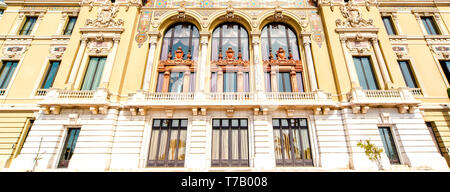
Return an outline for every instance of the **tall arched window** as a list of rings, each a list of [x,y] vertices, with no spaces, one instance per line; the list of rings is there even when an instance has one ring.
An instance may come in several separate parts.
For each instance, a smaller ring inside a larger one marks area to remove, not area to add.
[[[266,90],[268,92],[303,92],[304,90],[303,82],[302,65],[300,58],[298,43],[296,34],[294,32],[290,27],[282,23],[270,23],[264,27],[261,33],[261,47],[264,66]]]
[[[199,41],[199,31],[195,25],[188,23],[180,23],[172,26],[165,32],[163,40],[160,61],[158,67],[158,81],[156,91],[159,92],[191,92],[195,91],[195,63],[198,59]]]
[[[248,33],[246,29],[237,23],[225,23],[220,25],[213,31],[212,40],[212,50],[211,81],[211,92],[249,92],[249,44]]]

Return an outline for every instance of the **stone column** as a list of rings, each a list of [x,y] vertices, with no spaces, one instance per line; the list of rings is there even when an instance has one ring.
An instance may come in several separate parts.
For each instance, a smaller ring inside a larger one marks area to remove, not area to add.
[[[199,92],[204,93],[205,91],[206,73],[206,69],[208,53],[208,45],[210,33],[208,32],[202,32],[200,33],[201,39],[201,55],[200,62],[197,68],[197,70],[198,70],[196,74],[198,74],[198,78],[196,79],[198,83],[198,85],[196,89],[197,91],[195,92]]]
[[[265,92],[265,85],[264,74],[263,65],[261,61],[260,54],[260,40],[261,32],[257,31],[251,33],[252,37],[253,53],[254,78],[256,92]]]
[[[112,71],[116,55],[117,55],[118,46],[120,39],[120,37],[115,37],[113,40],[113,46],[109,54],[105,63],[105,68],[102,74],[101,83],[100,88],[108,88]]]
[[[347,39],[345,38],[341,38],[341,45],[344,55],[348,73],[350,78],[351,84],[351,88],[361,87],[360,86],[359,81],[357,75],[356,69],[354,64],[353,59],[351,55],[348,51],[346,44]]]
[[[308,72],[310,88],[311,88],[311,91],[315,91],[318,89],[316,76],[315,73],[314,63],[313,61],[311,49],[311,41],[310,34],[306,35],[303,35],[303,43],[305,51],[306,61]]]
[[[223,86],[223,73],[221,70],[217,72],[217,85],[216,83],[217,88],[216,92],[218,93],[222,93],[224,89]]]
[[[277,81],[278,83],[276,73],[278,72],[278,68],[274,67],[273,66],[270,73],[271,79],[271,88],[272,92],[278,92],[278,86]],[[276,71],[274,70],[275,68],[276,70]]]
[[[165,71],[164,74],[163,85],[161,93],[162,92],[169,92],[169,85],[170,77],[170,73],[169,71]]]
[[[296,73],[295,71],[291,71],[290,73],[291,83],[292,88],[292,92],[298,92],[298,87]]]
[[[145,91],[148,91],[150,87],[150,85],[152,70],[153,63],[155,51],[156,50],[157,40],[159,36],[159,32],[150,32],[150,48],[148,54],[147,62],[144,75],[144,80],[142,89]]]
[[[190,89],[190,77],[191,73],[190,71],[186,71],[184,72],[183,81],[183,88],[182,92],[184,93],[188,93]]]
[[[67,83],[65,88],[71,90],[74,88],[74,83],[80,66],[84,55],[87,44],[87,38],[82,37],[80,47],[77,53],[75,61],[71,70],[68,83]]]
[[[388,89],[393,88],[393,85],[388,72],[385,61],[384,60],[377,38],[372,38],[371,41],[374,48],[374,49],[378,63],[383,79],[385,83],[385,88]]]

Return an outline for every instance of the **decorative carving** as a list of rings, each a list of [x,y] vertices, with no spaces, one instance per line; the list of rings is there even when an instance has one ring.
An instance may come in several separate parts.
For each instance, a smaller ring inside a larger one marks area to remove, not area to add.
[[[274,59],[272,53],[269,60],[262,61],[265,67],[266,68],[270,69],[270,66],[286,66],[290,67],[290,71],[302,71],[302,64],[300,60],[294,60],[292,54],[293,53],[289,53],[288,58],[286,58],[286,54],[284,49],[280,47],[276,54],[277,58],[278,59]]]
[[[243,66],[247,67],[249,65],[249,61],[246,61],[242,59],[242,53],[240,52],[238,53],[238,57],[237,61],[235,58],[235,54],[234,50],[230,47],[229,47],[226,52],[226,59],[223,59],[222,53],[219,53],[219,60],[213,61],[212,60],[212,65],[224,66],[229,65],[236,65]]]
[[[4,49],[3,54],[9,58],[13,58],[20,57],[27,51],[27,46],[9,46]]]
[[[89,41],[88,46],[88,52],[94,54],[108,54],[112,47],[112,41],[104,41],[100,40],[102,41]]]
[[[353,5],[352,1],[350,1],[347,5],[343,6],[340,7],[341,13],[345,19],[343,22],[340,18],[336,20],[336,25],[339,27],[348,27],[352,28],[361,27],[374,27],[373,22],[373,20],[371,19],[366,20],[362,18],[361,14],[361,10],[357,7]]]
[[[62,59],[61,58],[64,53],[66,49],[66,46],[53,46],[52,48],[51,46],[50,52],[51,56],[53,56],[58,59]]]
[[[178,68],[183,70],[181,71],[185,71],[186,67],[190,69],[189,71],[193,71],[195,66],[190,52],[188,52],[186,61],[185,59],[184,61],[184,52],[181,47],[177,47],[179,48],[175,51],[175,57],[176,58],[172,59],[172,54],[169,52],[167,60],[161,60],[158,66],[159,71],[161,72],[170,71],[175,68]]]
[[[117,15],[119,8],[118,4],[116,4],[112,5],[110,1],[105,1],[102,5],[98,10],[97,17],[96,19],[87,19],[86,24],[87,27],[96,27],[100,28],[111,27],[119,27],[123,26],[124,21],[122,19],[114,20],[114,19]]]

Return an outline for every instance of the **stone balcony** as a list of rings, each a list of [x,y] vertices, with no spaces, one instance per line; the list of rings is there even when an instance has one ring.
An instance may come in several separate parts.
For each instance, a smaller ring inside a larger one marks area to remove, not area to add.
[[[105,114],[109,104],[109,94],[108,89],[100,88],[96,90],[71,90],[53,89],[49,89],[43,101],[39,102],[38,104],[43,110],[45,114],[59,114],[61,107],[75,107],[73,106],[81,107],[85,107],[89,108],[92,112],[94,114],[100,113]]]
[[[281,107],[286,109],[301,108],[310,108],[318,112],[322,111],[322,107],[325,107],[324,111],[328,111],[330,107],[334,106],[335,104],[331,99],[331,94],[320,91],[310,92],[262,92],[258,93],[250,92],[235,92],[213,93],[152,93],[144,91],[139,91],[136,93],[129,94],[129,98],[123,107],[130,108],[134,115],[138,113],[145,114],[145,108],[192,108],[196,111],[197,107],[204,108],[223,108],[229,110],[236,108],[251,108],[261,110],[262,112],[267,111],[267,108]]]
[[[420,102],[414,98],[423,95],[420,89],[401,88],[389,90],[364,90],[361,88],[353,88],[351,92],[347,94],[348,100],[355,114],[360,112],[364,114],[368,111],[370,107],[377,107],[381,106],[386,107],[397,107],[400,113],[406,113],[406,111],[413,113],[418,106]]]

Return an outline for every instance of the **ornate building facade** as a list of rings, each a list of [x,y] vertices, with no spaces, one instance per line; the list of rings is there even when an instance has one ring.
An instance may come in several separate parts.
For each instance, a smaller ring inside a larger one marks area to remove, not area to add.
[[[415,1],[387,0],[216,0],[114,0],[7,0],[0,4],[0,62],[0,166],[6,170],[25,171],[29,170],[164,171],[212,171],[219,170],[272,171],[316,169],[331,170],[377,170],[377,163],[369,160],[357,143],[368,139],[382,149],[381,164],[385,170],[448,170],[450,145],[449,89],[450,85],[450,2],[442,0],[419,0]]]

